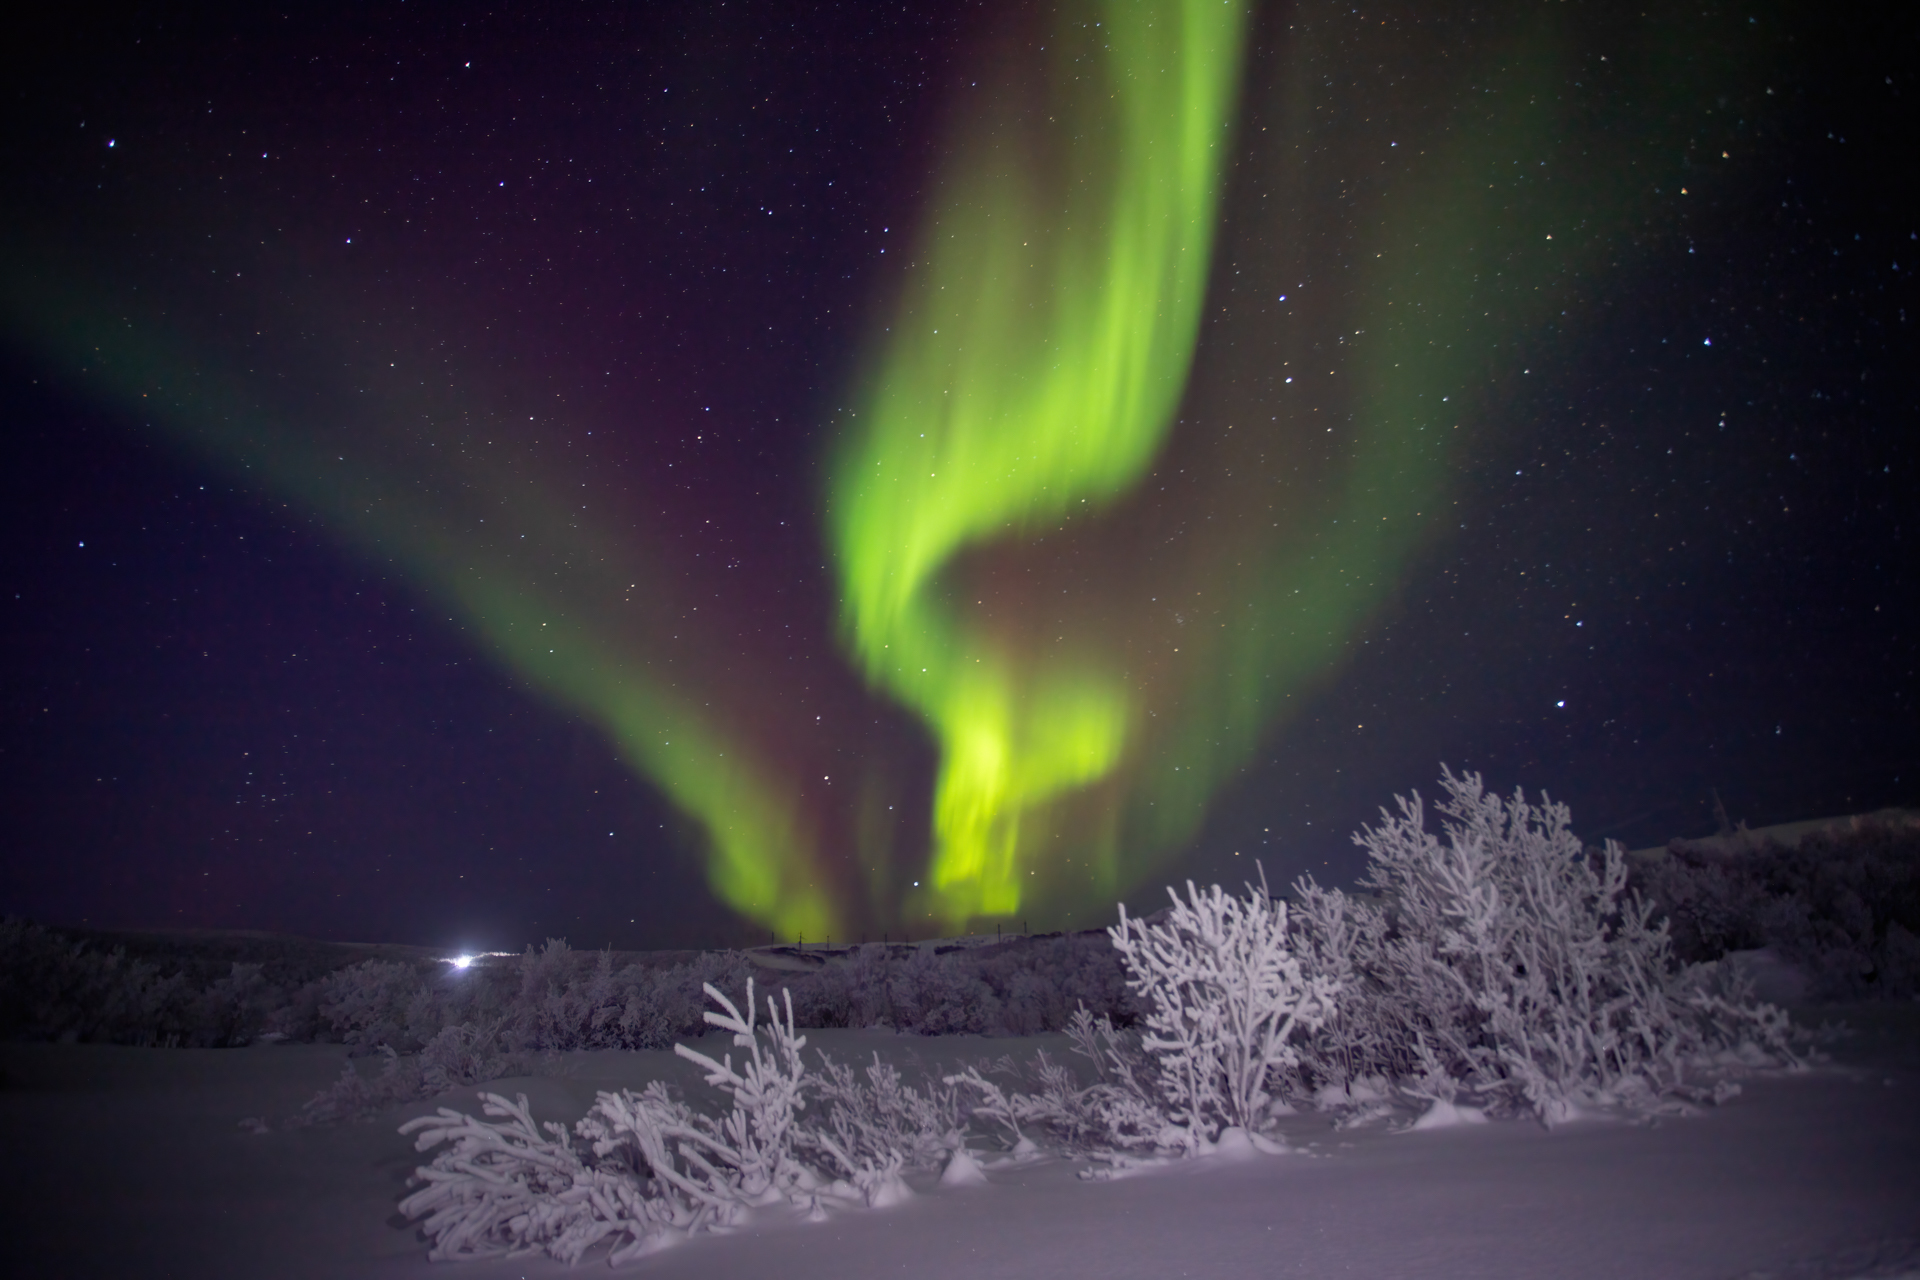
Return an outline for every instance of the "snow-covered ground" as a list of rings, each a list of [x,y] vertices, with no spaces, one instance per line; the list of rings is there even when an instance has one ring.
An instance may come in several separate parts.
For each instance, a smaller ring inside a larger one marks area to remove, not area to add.
[[[1589,1277],[1678,1278],[1920,1276],[1920,1005],[1809,1010],[1810,1020],[1844,1016],[1857,1034],[1832,1046],[1834,1062],[1803,1074],[1753,1076],[1725,1107],[1650,1127],[1598,1120],[1547,1132],[1527,1121],[1398,1133],[1385,1124],[1338,1132],[1317,1114],[1282,1121],[1293,1154],[1177,1164],[1119,1181],[1087,1182],[1059,1158],[989,1169],[988,1186],[948,1188],[915,1178],[917,1197],[893,1209],[848,1211],[816,1224],[775,1212],[733,1235],[697,1239],[622,1267],[622,1275],[671,1278],[912,1276],[916,1280],[1058,1277]],[[567,1269],[545,1257],[437,1265],[395,1208],[420,1157],[396,1127],[436,1103],[398,1107],[375,1123],[252,1134],[239,1121],[253,1115],[280,1121],[339,1074],[341,1047],[283,1044],[236,1050],[171,1050],[0,1044],[0,1202],[7,1206],[5,1252],[14,1275],[199,1280],[457,1276],[462,1280],[558,1275]],[[568,1077],[499,1081],[491,1089],[529,1094],[537,1118],[572,1122],[600,1091],[670,1077],[698,1099],[707,1095],[691,1065],[666,1053],[574,1054]],[[876,1049],[904,1068],[1066,1048],[1063,1039],[923,1039],[878,1032],[809,1031],[809,1046],[858,1063]],[[436,1100],[478,1113],[474,1097]],[[723,1052],[723,1036],[697,1046]]]

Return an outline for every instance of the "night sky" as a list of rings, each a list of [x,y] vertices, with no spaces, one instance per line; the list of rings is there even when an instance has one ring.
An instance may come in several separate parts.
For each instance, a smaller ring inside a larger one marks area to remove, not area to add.
[[[5,651],[0,912],[90,927],[216,927],[512,950],[549,936],[622,949],[1102,924],[1182,878],[1350,881],[1355,828],[1450,764],[1569,803],[1580,835],[1640,847],[1714,830],[1713,794],[1750,826],[1920,802],[1912,283],[1920,228],[1910,199],[1915,30],[1890,7],[1737,6],[1330,4],[804,5],[693,5],[51,6],[9,41],[0,323]]]

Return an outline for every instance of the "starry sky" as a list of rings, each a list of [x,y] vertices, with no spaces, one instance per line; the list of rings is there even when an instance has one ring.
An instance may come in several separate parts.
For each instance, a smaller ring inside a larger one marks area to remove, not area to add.
[[[1207,3],[470,6],[409,1],[287,13],[220,5],[61,6],[10,42],[0,305],[5,670],[0,911],[91,927],[216,927],[512,950],[549,936],[628,949],[1101,925],[1181,879],[1348,882],[1360,868],[1350,835],[1396,793],[1433,789],[1441,762],[1568,802],[1581,835],[1639,847],[1714,829],[1713,797],[1751,826],[1920,801],[1911,298],[1920,223],[1895,193],[1910,159],[1911,21],[1864,13],[1843,33],[1807,3],[1630,13],[1616,5]]]

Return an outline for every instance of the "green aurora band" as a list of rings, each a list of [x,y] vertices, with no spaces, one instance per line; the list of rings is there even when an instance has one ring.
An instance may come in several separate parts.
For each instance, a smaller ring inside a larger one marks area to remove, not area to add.
[[[598,724],[628,765],[664,792],[701,832],[709,885],[734,911],[791,936],[846,936],[842,897],[816,866],[817,828],[787,754],[737,728],[778,700],[764,680],[764,655],[742,654],[726,633],[710,582],[690,591],[659,553],[672,539],[664,528],[634,537],[635,514],[587,458],[565,463],[515,433],[520,405],[539,402],[538,392],[450,362],[428,344],[399,343],[404,359],[370,359],[354,332],[353,306],[322,301],[318,286],[302,284],[297,311],[256,304],[235,317],[155,312],[135,294],[116,297],[77,261],[65,271],[9,279],[9,312],[32,315],[31,341],[75,370],[96,395],[149,415],[147,424],[248,485],[317,513],[371,564],[399,566],[431,592],[498,662],[555,705]],[[276,377],[248,377],[242,363],[275,369]],[[564,418],[538,430],[565,433]]]
[[[1040,138],[1018,109],[1033,90],[1017,83],[998,85],[987,113],[968,121],[940,200],[919,237],[918,259],[856,414],[861,423],[835,461],[828,517],[851,649],[868,678],[922,715],[940,742],[928,908],[945,923],[1016,913],[1035,847],[1022,822],[1056,795],[1108,775],[1124,753],[1135,714],[1123,674],[1079,654],[1039,663],[1024,660],[945,598],[943,572],[968,547],[1088,515],[1137,483],[1162,445],[1187,382],[1207,280],[1247,15],[1241,3],[1118,1],[1068,9],[1047,43],[1052,55]]]
[[[1056,97],[969,119],[834,456],[826,516],[842,582],[844,638],[866,678],[924,719],[939,751],[928,870],[905,915],[951,927],[1018,912],[1053,919],[1111,903],[1189,842],[1264,741],[1337,671],[1425,547],[1442,539],[1462,437],[1482,443],[1518,368],[1514,336],[1536,332],[1565,304],[1607,233],[1637,205],[1617,188],[1632,163],[1560,105],[1574,74],[1567,31],[1534,14],[1452,66],[1431,60],[1420,25],[1301,24],[1241,123],[1245,141],[1228,152],[1242,21],[1229,5],[1101,8],[1102,44],[1085,16],[1048,35]],[[1395,69],[1396,90],[1331,113],[1314,86],[1369,65]],[[1223,204],[1219,264],[1207,272],[1216,202]]]
[[[245,212],[215,239],[189,209],[168,230],[134,204],[121,216],[144,237],[123,255],[15,210],[0,296],[8,335],[77,384],[254,488],[316,513],[372,564],[400,566],[518,680],[601,728],[623,757],[696,824],[713,892],[745,918],[810,938],[1012,916],[1050,925],[1097,916],[1187,845],[1254,756],[1338,669],[1372,619],[1455,522],[1449,483],[1472,447],[1491,453],[1522,373],[1521,344],[1561,321],[1682,161],[1649,162],[1645,143],[1684,115],[1701,79],[1659,32],[1608,47],[1630,114],[1580,116],[1568,100],[1583,39],[1541,10],[1483,22],[1441,49],[1419,21],[1361,24],[1341,10],[1268,32],[1248,101],[1237,90],[1249,14],[1240,3],[1113,2],[996,52],[965,108],[906,277],[877,320],[850,417],[832,442],[824,517],[854,674],[833,694],[861,704],[859,679],[919,717],[938,757],[931,797],[869,705],[853,707],[857,735],[803,739],[790,724],[815,720],[781,653],[754,639],[764,598],[678,553],[651,456],[588,455],[553,442],[648,415],[647,404],[570,405],[560,379],[460,310],[361,278],[330,284],[309,267],[321,230],[273,237],[266,214]],[[828,765],[863,756],[866,776],[823,785]],[[142,191],[173,188],[159,158]],[[926,805],[930,832],[901,829]]]

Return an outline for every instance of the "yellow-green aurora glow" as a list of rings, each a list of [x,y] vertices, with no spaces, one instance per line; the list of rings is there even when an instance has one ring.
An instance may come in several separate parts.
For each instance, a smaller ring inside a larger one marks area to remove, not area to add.
[[[1122,671],[1089,653],[1020,654],[947,590],[943,575],[963,549],[1086,516],[1137,483],[1161,446],[1186,384],[1207,277],[1240,67],[1245,7],[1216,0],[1118,3],[1069,7],[1046,45],[1051,73],[1037,87],[1010,77],[968,121],[919,236],[914,270],[882,340],[847,443],[835,460],[828,516],[850,646],[867,677],[922,715],[940,742],[928,908],[949,922],[1016,912],[1038,846],[1025,819],[1060,793],[1107,776],[1124,753],[1138,711]]]
[[[688,539],[726,504],[690,516],[675,442],[697,431],[640,390],[594,402],[563,358],[521,356],[577,295],[557,287],[543,319],[477,308],[488,283],[452,257],[402,281],[400,252],[360,276],[323,218],[240,208],[214,237],[195,210],[125,212],[119,259],[43,226],[8,254],[2,303],[10,332],[89,390],[257,490],[315,513],[371,562],[401,567],[518,680],[602,729],[623,758],[692,820],[714,893],[743,916],[809,938],[1020,915],[1049,925],[1097,915],[1180,853],[1258,750],[1338,667],[1423,551],[1454,527],[1448,483],[1474,433],[1499,429],[1515,339],[1558,315],[1594,268],[1595,249],[1639,207],[1606,131],[1555,106],[1570,66],[1548,10],[1477,28],[1438,60],[1421,25],[1261,18],[1255,55],[1247,5],[1217,0],[1083,0],[1045,31],[1010,27],[963,87],[910,251],[877,301],[817,494],[833,583],[801,583],[819,609],[791,608],[795,576],[821,571],[816,546],[800,537],[779,578],[723,572]],[[1634,65],[1648,101],[1686,79],[1653,58]],[[793,638],[837,606],[839,635],[810,650]],[[174,182],[159,156],[144,191]],[[745,537],[794,538],[765,520]],[[752,376],[747,350],[721,376]]]
[[[880,333],[835,459],[826,515],[843,584],[845,640],[869,681],[922,716],[940,749],[927,877],[906,914],[952,924],[1032,910],[1049,917],[1129,891],[1195,834],[1212,804],[1291,710],[1337,670],[1363,622],[1383,605],[1448,504],[1444,479],[1462,433],[1490,414],[1486,375],[1467,371],[1559,305],[1592,243],[1573,229],[1580,199],[1621,207],[1616,193],[1538,171],[1569,147],[1551,88],[1565,69],[1554,27],[1522,23],[1469,71],[1493,105],[1415,120],[1326,108],[1311,87],[1359,55],[1331,34],[1294,36],[1290,66],[1270,67],[1230,139],[1242,20],[1229,5],[1102,8],[1097,39],[1086,11],[1047,38],[1054,93],[969,117],[922,230],[913,268]],[[1417,35],[1370,37],[1384,67],[1418,65]],[[1220,184],[1232,177],[1216,264],[1208,271]],[[1453,96],[1452,69],[1423,71],[1434,98]]]

